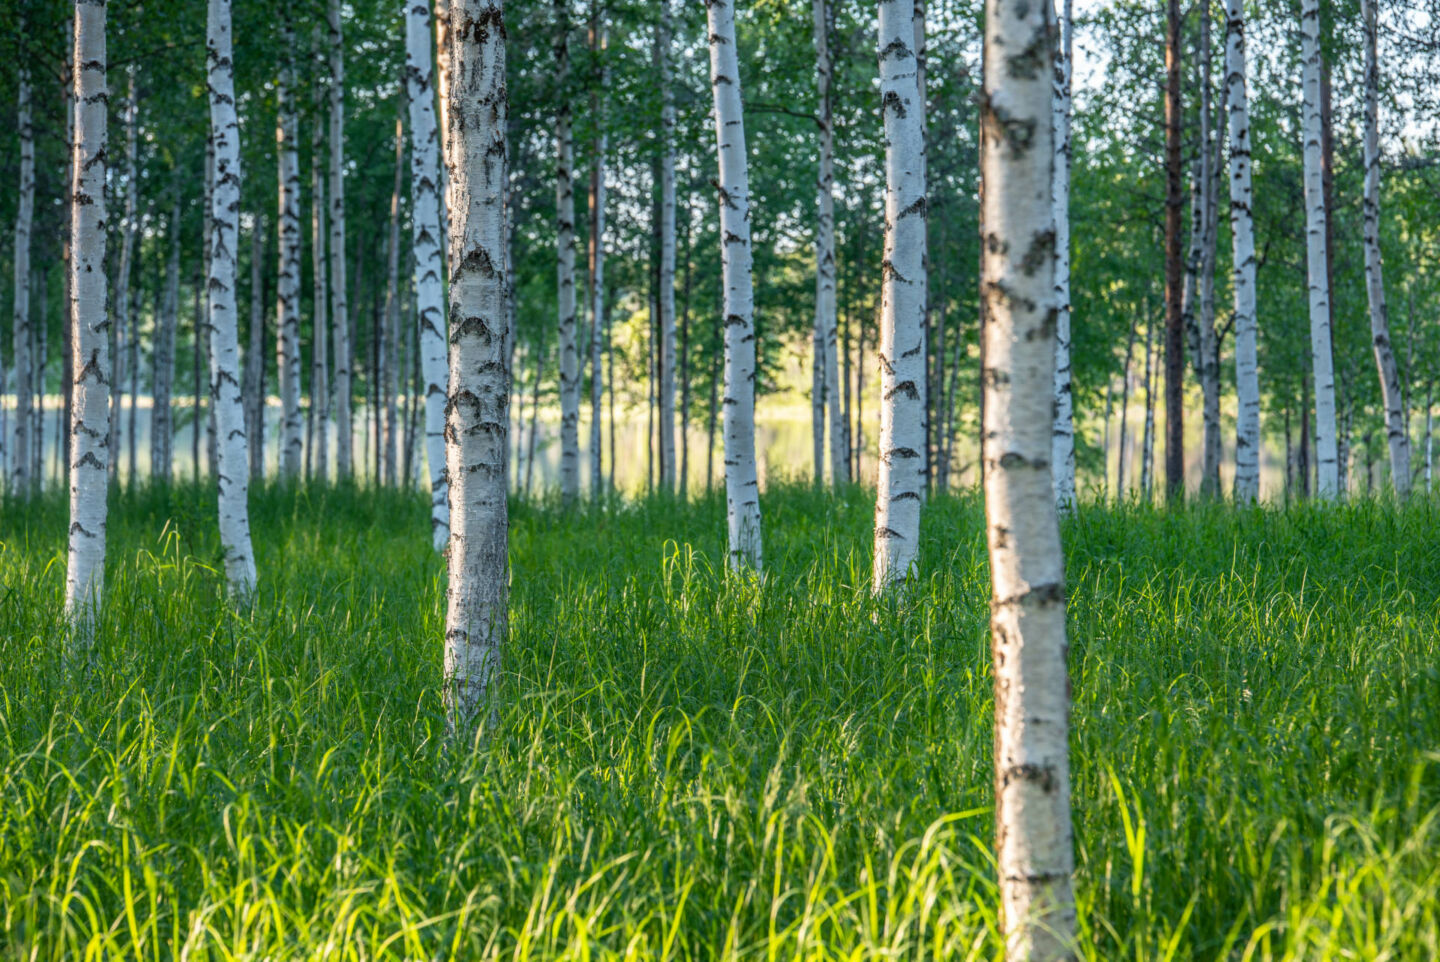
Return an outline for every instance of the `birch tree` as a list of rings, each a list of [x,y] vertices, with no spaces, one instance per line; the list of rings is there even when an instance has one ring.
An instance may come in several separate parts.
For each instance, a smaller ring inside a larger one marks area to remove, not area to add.
[[[151,480],[169,484],[171,479],[173,440],[172,396],[178,315],[179,277],[181,246],[181,210],[177,184],[174,193],[167,231],[169,246],[165,276],[163,308],[157,313],[152,354],[152,402],[150,428]]]
[[[1219,139],[1213,131],[1211,7],[1207,0],[1200,5],[1200,126],[1199,188],[1201,238],[1198,265],[1198,310],[1195,364],[1202,392],[1202,493],[1210,498],[1220,493],[1221,431],[1219,361],[1215,328],[1215,303],[1214,290],[1218,220]]]
[[[572,504],[579,496],[579,417],[581,381],[577,342],[575,263],[576,257],[574,185],[574,154],[570,92],[570,76],[568,0],[555,0],[556,34],[554,46],[558,97],[556,124],[556,184],[559,389],[561,412],[560,439],[560,477],[562,500]]]
[[[448,557],[448,598],[445,641],[444,688],[452,737],[468,729],[477,719],[498,666],[508,630],[507,489],[506,457],[509,425],[509,386],[505,368],[508,340],[506,298],[508,276],[505,225],[507,95],[504,21],[500,0],[455,0],[451,10],[454,71],[449,112],[449,167],[452,208],[450,226],[450,392],[446,428],[452,531]]]
[[[397,348],[401,298],[399,268],[401,194],[403,187],[404,139],[402,118],[397,117],[395,132],[395,163],[387,244],[387,259],[386,296],[379,347],[378,382],[377,441],[382,469],[376,477],[383,475],[385,484],[393,486],[397,483],[397,444],[399,429],[396,404],[397,390],[395,355]]]
[[[1237,402],[1237,431],[1234,500],[1242,505],[1259,499],[1260,407],[1257,352],[1256,261],[1252,208],[1251,140],[1248,107],[1244,0],[1227,0],[1226,55],[1226,107],[1228,116],[1230,201],[1232,244],[1232,284],[1234,301]]]
[[[311,180],[312,184],[312,323],[311,414],[314,424],[311,461],[315,477],[322,481],[328,479],[329,400],[330,396],[327,342],[328,338],[328,297],[326,243],[328,230],[323,167],[324,134],[321,126],[317,121],[312,128]]]
[[[72,642],[82,650],[91,641],[91,623],[103,599],[107,517],[108,462],[110,454],[109,394],[111,387],[105,259],[107,223],[106,198],[107,83],[106,0],[77,0],[75,5],[72,70],[75,110],[71,172],[71,292],[70,319],[73,342],[70,376],[74,392],[70,421],[70,516],[65,604],[66,617],[78,627]]]
[[[300,476],[303,450],[303,420],[300,409],[301,369],[299,320],[301,291],[301,265],[300,176],[298,146],[298,122],[295,105],[295,72],[291,52],[295,44],[294,32],[287,15],[282,27],[283,47],[277,90],[277,146],[279,199],[277,310],[277,365],[281,406],[281,476],[292,479]]]
[[[353,426],[351,404],[351,360],[346,263],[346,227],[344,165],[344,59],[341,0],[329,0],[327,7],[329,51],[329,165],[328,172],[331,213],[329,221],[331,312],[333,331],[334,404],[337,435],[336,472],[339,479],[348,479],[352,473]]]
[[[755,345],[753,315],[752,254],[749,212],[750,194],[733,0],[706,0],[719,175],[718,185],[724,298],[723,321],[725,338],[723,419],[729,568],[762,571],[762,534],[755,447]]]
[[[608,143],[600,91],[608,89],[608,73],[603,64],[607,40],[598,0],[592,0],[590,44],[601,61],[599,82],[591,97],[591,112],[596,131],[592,145],[591,179],[589,200],[590,222],[589,255],[590,292],[590,399],[591,405],[590,444],[591,497],[599,499],[603,491],[602,454],[602,400],[605,379],[602,364],[604,337],[605,298],[606,174],[605,159]]]
[[[240,379],[236,290],[238,273],[238,218],[241,179],[239,125],[234,89],[233,46],[231,28],[231,0],[209,0],[206,54],[212,137],[215,148],[215,184],[212,201],[208,315],[212,404],[216,426],[218,469],[217,476],[219,525],[228,592],[239,603],[249,599],[255,587],[256,576],[248,514],[249,465],[244,403]]]
[[[1365,50],[1364,195],[1364,248],[1366,285],[1373,349],[1386,413],[1387,435],[1393,489],[1398,499],[1407,498],[1411,485],[1409,440],[1400,381],[1390,339],[1387,308],[1384,290],[1380,241],[1380,163],[1378,115],[1379,80],[1376,0],[1361,0]]]
[[[431,55],[431,32],[427,7],[407,0],[401,0],[406,26],[406,76],[411,146],[412,260],[421,374],[424,383],[426,452],[430,479],[432,543],[437,551],[445,549],[450,537],[448,482],[444,433],[448,385],[443,279],[440,159],[440,146],[435,117]]]
[[[832,483],[837,485],[849,480],[845,418],[839,378],[834,199],[833,69],[829,50],[830,12],[828,0],[814,0],[812,13],[816,62],[818,119],[818,152],[816,242],[816,307],[814,339],[818,382],[825,405],[814,425],[817,447],[827,427],[829,432],[828,456]],[[817,453],[815,470],[817,482],[823,475],[821,455]]]
[[[1053,485],[1054,270],[1052,72],[1053,8],[1020,0],[987,0],[981,121],[982,231],[981,297],[984,305],[982,458],[992,590],[991,627],[995,695],[996,849],[1007,960],[1069,960],[1077,955],[1067,741],[1069,705],[1064,564]]]
[[[31,401],[35,388],[32,382],[30,278],[31,237],[33,228],[35,185],[35,144],[32,123],[30,74],[27,66],[22,62],[17,77],[17,111],[16,122],[19,138],[19,179],[14,237],[13,278],[13,353],[16,400],[11,458],[11,491],[16,494],[28,494],[39,479],[31,477],[32,417]],[[25,28],[22,22],[21,36],[25,36]]]
[[[1073,402],[1071,379],[1070,217],[1069,210],[1072,155],[1071,136],[1072,86],[1072,1],[1063,0],[1063,14],[1060,20],[1059,44],[1055,53],[1053,105],[1054,169],[1053,197],[1055,232],[1056,351],[1054,385],[1054,417],[1052,461],[1056,504],[1062,512],[1072,508],[1076,499]]]
[[[265,220],[257,215],[251,234],[250,314],[249,344],[245,354],[244,374],[245,424],[251,480],[259,480],[264,478],[264,433],[265,429],[264,346],[265,308],[263,294],[263,277]]]
[[[661,333],[659,401],[660,487],[668,493],[674,493],[676,478],[675,411],[676,313],[675,290],[676,258],[676,166],[675,145],[676,113],[672,73],[671,0],[660,0],[660,15],[657,38],[661,92],[661,192],[659,294],[659,320]]]
[[[1328,277],[1327,224],[1322,148],[1323,129],[1320,92],[1322,67],[1319,0],[1301,0],[1301,25],[1303,86],[1304,192],[1306,209],[1307,263],[1313,380],[1314,384],[1317,463],[1317,494],[1321,499],[1331,500],[1340,495],[1336,424],[1336,407],[1333,365],[1330,290]]]
[[[918,66],[912,0],[880,0],[878,38],[881,108],[885,137],[885,231],[880,328],[881,411],[874,551],[873,588],[878,594],[903,581],[917,558],[920,512],[925,487],[926,411],[924,244],[926,205]]]
[[[125,353],[129,342],[138,339],[137,318],[131,311],[130,282],[138,231],[138,191],[135,69],[132,64],[127,70],[126,96],[121,108],[125,134],[124,159],[124,210],[120,233],[121,247],[116,279],[114,328],[116,332],[114,366],[114,380],[117,390],[112,393],[110,431],[113,444],[110,467],[111,476],[116,475],[120,458],[119,426],[124,390]]]

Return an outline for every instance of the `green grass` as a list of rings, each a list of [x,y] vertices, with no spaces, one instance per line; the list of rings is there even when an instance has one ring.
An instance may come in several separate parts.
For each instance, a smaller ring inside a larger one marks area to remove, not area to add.
[[[859,489],[834,502],[796,485],[765,498],[767,580],[755,587],[722,575],[723,501],[649,501],[566,517],[556,506],[513,508],[513,625],[498,722],[479,751],[446,751],[439,683],[444,565],[429,551],[423,501],[376,491],[265,489],[252,497],[262,593],[252,615],[225,610],[209,493],[183,488],[113,498],[107,607],[89,672],[67,675],[62,653],[63,500],[4,504],[0,530],[0,958],[998,959],[993,859],[986,560],[978,498],[935,499],[926,507],[923,579],[904,608],[877,607],[866,591],[871,504]],[[1097,960],[1440,958],[1440,545],[1435,503],[1376,505],[1289,510],[1086,508],[1067,524],[1072,640],[1074,809],[1084,954]]]

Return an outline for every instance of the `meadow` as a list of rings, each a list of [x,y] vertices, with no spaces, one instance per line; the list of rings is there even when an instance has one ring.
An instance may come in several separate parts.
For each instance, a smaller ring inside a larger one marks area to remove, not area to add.
[[[236,615],[224,603],[211,491],[187,486],[112,494],[107,602],[92,663],[66,663],[60,617],[67,510],[62,494],[2,506],[0,538],[0,959],[998,959],[993,843],[987,562],[978,495],[938,496],[925,507],[921,576],[903,603],[877,603],[868,592],[873,494],[773,484],[764,500],[767,577],[759,584],[723,573],[724,499],[615,501],[566,513],[557,503],[512,505],[512,632],[496,712],[475,744],[447,744],[439,695],[444,563],[430,549],[424,500],[395,490],[267,486],[250,499],[261,588],[252,610]],[[1073,801],[1082,957],[1099,960],[1437,959],[1440,951],[1440,504],[1418,497],[1413,503],[1277,508],[1086,506],[1066,521],[1073,691]]]

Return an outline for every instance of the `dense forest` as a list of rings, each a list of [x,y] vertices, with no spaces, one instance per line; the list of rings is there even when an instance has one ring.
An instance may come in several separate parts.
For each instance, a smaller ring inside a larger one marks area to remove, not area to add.
[[[1438,771],[1434,418],[1440,355],[1440,7],[1431,0],[1055,0],[298,0],[0,0],[0,112],[14,110],[0,167],[0,489],[0,957],[940,958],[1435,958]]]

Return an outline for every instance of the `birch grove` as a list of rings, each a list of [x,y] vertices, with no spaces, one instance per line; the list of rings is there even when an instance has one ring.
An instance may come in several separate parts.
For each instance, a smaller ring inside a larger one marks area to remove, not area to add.
[[[444,664],[444,686],[451,736],[464,738],[479,716],[498,666],[508,630],[508,538],[506,453],[509,427],[509,385],[505,370],[508,339],[506,301],[508,277],[504,201],[507,172],[506,126],[508,114],[503,12],[499,0],[455,0],[451,9],[453,73],[449,107],[450,257],[450,386],[445,437],[450,493],[451,539],[448,554],[448,585]]]
[[[68,431],[70,436],[69,495],[70,516],[65,601],[65,615],[76,627],[71,643],[82,653],[92,640],[92,621],[103,599],[107,529],[108,462],[110,457],[109,400],[111,377],[108,336],[107,274],[104,268],[108,227],[106,201],[107,85],[106,0],[76,0],[74,17],[73,72],[75,113],[71,176],[70,326],[73,346],[69,375],[74,391]]]
[[[215,149],[215,184],[212,200],[208,314],[211,384],[210,390],[216,426],[218,470],[217,481],[220,536],[228,591],[236,602],[248,601],[255,587],[256,569],[251,542],[248,505],[249,457],[240,374],[236,291],[238,274],[238,217],[241,181],[239,120],[236,108],[231,23],[231,0],[209,0],[206,54],[211,120],[211,136]]]
[[[425,443],[430,485],[432,546],[442,552],[449,540],[449,499],[444,430],[448,384],[443,277],[440,158],[440,145],[433,102],[429,15],[425,5],[402,0],[406,27],[406,76],[411,143],[411,178],[413,279],[424,404]]]
[[[1328,239],[1326,199],[1323,184],[1321,93],[1322,58],[1319,0],[1301,0],[1303,111],[1304,196],[1306,215],[1307,257],[1311,354],[1315,409],[1315,439],[1317,454],[1317,494],[1323,501],[1341,497],[1336,430],[1336,408],[1331,320],[1331,295],[1328,268]]]
[[[1240,505],[1259,499],[1260,405],[1257,353],[1256,262],[1252,207],[1251,138],[1246,75],[1246,41],[1244,0],[1227,0],[1226,57],[1226,109],[1228,114],[1230,203],[1232,240],[1236,383],[1237,387],[1236,459],[1233,498]]]
[[[755,448],[755,352],[749,179],[735,25],[734,0],[708,0],[706,8],[719,173],[718,185],[724,301],[724,380],[723,425],[729,568],[736,571],[747,568],[762,571],[762,532]]]
[[[31,253],[35,191],[35,145],[32,125],[30,76],[28,68],[22,64],[17,76],[17,110],[16,123],[19,142],[19,178],[13,252],[13,358],[15,369],[15,405],[11,455],[11,493],[28,494],[40,479],[31,475],[31,450],[36,419],[32,416],[31,402],[36,386],[32,382],[31,340],[33,336],[30,313]]]
[[[1364,243],[1365,273],[1372,346],[1378,373],[1386,419],[1386,429],[1393,491],[1402,500],[1408,496],[1411,488],[1410,447],[1400,380],[1392,347],[1384,286],[1380,239],[1380,197],[1381,183],[1379,133],[1379,79],[1376,0],[1361,0],[1364,40]]]
[[[1055,231],[1055,280],[1056,313],[1053,447],[1052,454],[1055,500],[1061,511],[1068,511],[1076,502],[1074,420],[1071,378],[1070,218],[1072,60],[1073,26],[1071,0],[1063,0],[1063,12],[1059,20],[1059,42],[1055,52],[1053,105],[1054,167],[1053,199]]]
[[[1067,638],[1065,572],[1053,483],[1054,271],[1052,73],[1054,13],[1050,5],[1011,0],[986,0],[985,61],[981,107],[982,244],[981,291],[984,307],[982,448],[988,548],[992,586],[991,629],[995,711],[996,852],[1006,957],[1013,962],[1076,958],[1076,912],[1071,880],[1074,864],[1069,803]],[[1025,59],[1007,53],[1021,50],[1035,53]]]
[[[882,275],[879,363],[881,378],[880,441],[876,507],[873,585],[878,594],[904,581],[917,560],[926,460],[925,241],[926,195],[922,117],[912,0],[880,0],[879,11],[880,102],[886,142],[885,246]]]

